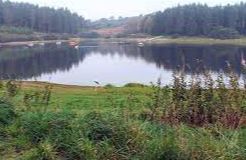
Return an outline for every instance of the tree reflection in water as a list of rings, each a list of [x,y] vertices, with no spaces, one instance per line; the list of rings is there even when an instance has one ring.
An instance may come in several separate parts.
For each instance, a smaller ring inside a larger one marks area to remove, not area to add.
[[[148,63],[155,64],[157,68],[169,71],[183,70],[186,74],[197,73],[202,73],[205,69],[214,72],[226,72],[228,63],[232,64],[234,71],[241,76],[243,73],[241,64],[246,60],[246,47],[232,46],[211,46],[171,45],[148,45],[143,47],[139,47],[135,45],[121,45],[105,43],[99,44],[86,44],[81,46],[78,50],[65,44],[60,46],[53,44],[47,44],[44,46],[34,46],[33,48],[23,47],[1,48],[0,51],[0,75],[1,79],[26,79],[40,76],[43,74],[51,74],[59,71],[63,72],[68,71],[74,66],[83,63],[83,60],[88,56],[92,54],[111,55],[125,56],[130,59],[141,59]],[[144,73],[145,68],[142,68]]]

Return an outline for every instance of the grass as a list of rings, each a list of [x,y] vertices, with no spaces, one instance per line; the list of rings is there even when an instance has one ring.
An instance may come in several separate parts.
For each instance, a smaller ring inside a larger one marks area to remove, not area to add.
[[[244,37],[242,37],[238,39],[224,39],[226,40],[208,38],[204,37],[183,37],[173,38],[169,36],[157,36],[159,37],[140,38],[116,38],[104,39],[100,38],[96,39],[88,39],[86,40],[103,41],[107,41],[111,42],[112,41],[117,42],[136,43],[141,42],[145,44],[152,44],[161,45],[174,44],[193,45],[226,45],[245,46],[246,44],[246,38]]]
[[[245,142],[246,138],[245,109],[246,100],[245,88],[239,87],[237,76],[230,74],[230,82],[226,88],[220,76],[217,81],[211,80],[209,75],[206,76],[207,82],[203,88],[198,77],[191,83],[187,83],[182,75],[175,75],[173,87],[162,87],[160,80],[156,85],[148,86],[136,84],[128,84],[123,87],[117,87],[110,85],[103,87],[89,87],[71,86],[34,82],[18,82],[10,81],[1,83],[0,120],[0,159],[8,160],[13,159],[34,160],[38,159],[43,160],[63,159],[110,160],[184,160],[192,159],[225,160],[235,159],[240,160],[246,159],[246,147]]]
[[[87,110],[90,111],[91,109],[95,109],[104,110],[111,109],[112,105],[117,106],[121,105],[125,105],[130,95],[134,93],[135,98],[139,100],[135,105],[135,109],[138,110],[141,106],[147,95],[147,94],[151,92],[151,88],[147,87],[113,87],[115,86],[107,87],[109,86],[95,88],[95,87],[68,86],[64,85],[54,84],[52,86],[52,94],[49,108],[52,109],[56,108],[61,109],[83,110],[81,111],[83,112]],[[48,85],[47,83],[37,82],[33,83],[27,82],[22,82],[22,90],[20,94],[21,98],[25,92],[32,92],[33,90],[37,90],[37,88],[44,88],[44,86]],[[19,99],[14,103],[19,104]]]
[[[150,41],[145,41],[148,43],[153,44],[151,43],[158,44],[178,44],[201,45],[232,45],[245,46],[246,44],[246,38],[244,37],[239,38],[241,39],[227,39],[223,40],[219,39],[206,38],[200,37],[183,37],[175,38],[167,37],[163,36],[163,37],[155,39]]]

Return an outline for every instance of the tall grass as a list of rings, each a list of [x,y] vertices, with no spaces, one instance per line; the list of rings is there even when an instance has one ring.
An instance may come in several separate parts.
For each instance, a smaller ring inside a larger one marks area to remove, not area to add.
[[[196,126],[203,127],[211,125],[221,125],[228,128],[236,128],[245,127],[246,113],[246,106],[245,102],[246,98],[245,85],[239,85],[239,79],[233,72],[229,72],[229,81],[227,85],[223,75],[218,76],[217,80],[213,80],[211,74],[207,73],[202,76],[198,75],[193,75],[190,81],[186,80],[185,76],[181,73],[173,75],[174,83],[168,92],[166,87],[162,87],[159,81],[157,84],[152,95],[153,105],[150,107],[152,112],[151,119],[168,123],[172,125],[184,123],[192,126]],[[163,113],[161,119],[159,114],[162,109]],[[158,117],[157,119],[153,117]]]

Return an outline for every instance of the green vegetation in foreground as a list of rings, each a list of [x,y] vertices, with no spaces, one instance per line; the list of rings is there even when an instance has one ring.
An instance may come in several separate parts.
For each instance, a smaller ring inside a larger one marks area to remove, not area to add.
[[[5,160],[11,159],[32,160],[76,159],[97,160],[126,160],[131,159],[161,160],[216,159],[229,160],[233,159],[242,160],[246,159],[246,120],[246,99],[245,88],[239,88],[236,75],[230,75],[230,89],[226,88],[222,77],[218,78],[217,82],[213,81],[209,75],[205,75],[206,81],[205,88],[201,88],[201,80],[195,76],[195,80],[188,84],[182,76],[174,76],[173,88],[161,87],[159,80],[155,87],[133,84],[129,84],[120,88],[109,85],[105,87],[82,87],[57,85],[41,83],[17,82],[12,81],[1,83],[0,116],[0,157]]]

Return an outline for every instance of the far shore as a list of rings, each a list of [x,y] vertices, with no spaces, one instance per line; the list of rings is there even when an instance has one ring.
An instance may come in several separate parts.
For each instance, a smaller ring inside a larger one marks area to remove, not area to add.
[[[239,39],[224,39],[226,40],[208,38],[200,37],[185,37],[173,38],[166,36],[157,36],[159,37],[141,38],[113,38],[106,40],[109,41],[113,41],[130,43],[134,43],[153,44],[157,44],[161,45],[168,44],[195,45],[231,45],[242,46],[246,46],[246,37],[243,37]]]
[[[24,41],[10,42],[0,43],[0,46],[21,46],[31,44],[39,44],[43,43],[45,44],[49,43],[64,42],[68,42],[72,40],[40,40],[42,41],[38,40],[36,41]]]
[[[125,37],[127,38],[76,38],[75,40],[78,41],[88,41],[116,43],[122,43],[120,44],[130,43],[134,43],[139,44],[139,43],[148,45],[153,44],[162,45],[169,44],[198,45],[231,45],[242,46],[246,46],[246,37],[243,37],[239,39],[224,39],[226,40],[208,38],[200,37],[185,37],[173,38],[166,36],[160,36],[156,37],[138,38],[131,38]],[[9,46],[9,47],[14,46],[19,46],[33,44],[39,44],[43,43],[47,44],[48,43],[65,42],[69,42],[74,40],[75,39],[69,39],[67,40],[50,40],[24,41],[10,42],[0,43],[0,47]]]
[[[246,37],[243,37],[239,39],[229,39],[221,40],[223,39],[218,39],[195,37],[187,37],[173,38],[165,37],[161,37],[149,41],[147,40],[144,42],[152,44],[172,44],[170,43],[179,44],[183,44],[200,45],[233,45],[246,46]]]

